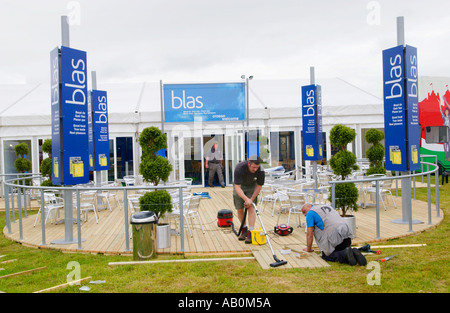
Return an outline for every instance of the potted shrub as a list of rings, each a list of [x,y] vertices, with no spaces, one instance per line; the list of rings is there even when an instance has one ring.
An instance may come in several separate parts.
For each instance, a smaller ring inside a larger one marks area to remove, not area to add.
[[[356,134],[354,130],[342,124],[337,124],[330,130],[330,144],[339,149],[339,150],[330,160],[330,165],[335,175],[340,176],[341,180],[345,180],[353,171],[358,169],[356,162],[356,156],[346,149],[348,143],[352,142],[355,138]],[[341,215],[346,221],[356,234],[356,221],[354,215],[349,214],[349,210],[357,211],[358,207],[357,202],[359,194],[358,189],[354,183],[343,183],[339,184],[335,184],[335,208],[341,211]]]
[[[14,147],[15,153],[18,158],[14,161],[14,166],[17,172],[22,173],[24,173],[32,170],[32,162],[24,157],[29,154],[29,149],[27,144],[25,143],[20,143]],[[31,179],[26,179],[25,181],[21,180],[20,179],[20,184],[31,185]]]
[[[371,175],[378,174],[386,175],[386,170],[383,164],[383,160],[385,152],[385,149],[383,145],[378,142],[384,139],[384,133],[376,129],[371,129],[366,132],[365,138],[367,142],[373,145],[368,149],[366,153],[370,163],[369,168],[366,172],[367,176]],[[370,197],[372,201],[376,201],[376,194],[375,187],[370,192]],[[379,186],[383,186],[383,181],[381,181]],[[374,181],[371,185],[374,187]],[[380,196],[384,198],[384,194]]]
[[[385,152],[385,147],[379,142],[384,139],[384,133],[376,129],[369,129],[365,135],[365,141],[373,145],[367,150],[366,153],[370,163],[369,169],[367,170],[366,175],[379,174],[386,174],[386,170],[383,164],[383,160]]]
[[[24,157],[29,154],[29,149],[27,144],[25,143],[20,143],[14,147],[15,153],[18,158],[14,161],[14,166],[17,172],[22,173],[29,172],[32,168],[32,162]],[[16,181],[15,183],[21,185],[28,185],[26,186],[32,185],[32,181],[29,177],[29,179],[22,180],[22,179]],[[25,194],[21,194],[21,203],[25,203]]]
[[[162,181],[167,181],[172,170],[172,166],[168,160],[163,157],[156,154],[157,151],[167,148],[167,137],[156,127],[150,127],[143,130],[139,138],[139,143],[142,149],[141,164],[140,162],[139,171],[142,176],[144,181],[151,183],[156,187]],[[161,223],[161,220],[164,215],[172,211],[172,202],[170,194],[165,190],[160,189],[145,193],[139,200],[141,211],[150,211],[154,212],[158,219],[156,231],[157,248],[166,248],[170,247],[170,225],[166,223]]]
[[[171,197],[169,193],[165,190],[157,190],[145,193],[139,200],[140,204],[141,211],[150,211],[154,212],[157,218],[159,223],[162,218],[167,212],[171,212],[172,210]]]

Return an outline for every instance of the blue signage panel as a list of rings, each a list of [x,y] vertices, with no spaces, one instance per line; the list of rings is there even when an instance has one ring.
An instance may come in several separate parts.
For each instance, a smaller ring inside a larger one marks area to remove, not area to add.
[[[92,115],[92,91],[91,93],[91,97],[88,98],[88,141],[89,167],[89,171],[95,171],[94,161],[95,157],[94,145]]]
[[[385,136],[385,148],[386,169],[393,171],[411,171],[420,169],[420,131],[418,111],[418,83],[417,60],[417,48],[400,45],[383,51],[383,70],[384,114]]]
[[[109,138],[108,109],[107,96],[107,91],[93,90],[92,93],[92,114],[94,150],[95,151],[94,155],[95,160],[94,163],[96,171],[106,170],[110,170],[110,161]]]
[[[316,97],[317,117],[317,135],[316,133],[317,138],[318,156],[317,160],[322,160],[323,158],[323,138],[322,133],[323,135],[322,120],[322,92],[321,87],[320,85],[316,85]]]
[[[317,161],[323,159],[322,120],[321,86],[312,85],[302,86],[302,113],[303,135],[302,141],[303,159],[309,161]]]
[[[234,121],[245,120],[245,83],[213,83],[211,84],[164,84],[164,100],[165,122],[183,122],[206,121]]]
[[[88,120],[87,62],[87,56],[86,52],[62,46],[61,49],[61,99],[62,103],[61,107],[62,127],[62,159],[63,165],[62,178],[63,176],[62,184],[67,185],[73,185],[87,183],[89,182]]]
[[[383,87],[384,109],[385,143],[385,151],[386,169],[393,171],[408,171],[407,156],[406,131],[405,102],[405,86],[404,81],[405,77],[404,68],[404,64],[403,45],[383,50]]]
[[[407,120],[408,130],[407,129],[408,148],[409,156],[408,154],[409,171],[420,170],[420,147],[421,129],[419,124],[418,95],[418,79],[417,56],[417,48],[406,45],[405,50],[405,60],[406,92]]]
[[[60,124],[60,73],[60,66],[59,64],[60,60],[59,51],[58,47],[50,52],[50,59],[51,87],[51,111],[52,133],[52,180],[53,184],[57,185],[61,185],[61,157]]]

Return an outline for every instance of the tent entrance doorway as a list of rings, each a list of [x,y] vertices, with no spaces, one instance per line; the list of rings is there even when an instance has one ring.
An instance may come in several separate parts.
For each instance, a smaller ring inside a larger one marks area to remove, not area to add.
[[[201,137],[183,137],[183,145],[181,151],[183,151],[182,155],[183,157],[183,164],[180,163],[180,178],[182,178],[184,173],[184,178],[192,178],[192,185],[203,185],[202,172],[202,150]]]
[[[224,180],[224,186],[232,185],[235,165],[243,160],[245,151],[244,146],[244,135],[242,131],[225,134],[204,134],[200,137],[181,137],[173,141],[173,145],[177,146],[174,152],[178,151],[178,153],[169,153],[172,164],[175,164],[175,172],[172,179],[192,178],[192,185],[203,186],[208,187],[209,170],[205,166],[207,152],[211,150],[214,141],[217,141],[221,157],[222,173]],[[217,173],[214,175],[213,186],[220,186],[220,184]],[[179,162],[174,161],[179,157]]]
[[[223,184],[226,185],[225,160],[225,154],[224,135],[203,135],[203,156],[205,164],[204,169],[204,185],[205,187],[209,186],[210,180],[210,169],[212,173],[213,169],[219,168],[219,171],[214,171],[215,174],[211,174],[211,183],[213,186],[220,187],[221,185],[219,178],[220,173],[223,179]],[[211,162],[207,163],[207,157]],[[213,144],[217,143],[217,147]]]

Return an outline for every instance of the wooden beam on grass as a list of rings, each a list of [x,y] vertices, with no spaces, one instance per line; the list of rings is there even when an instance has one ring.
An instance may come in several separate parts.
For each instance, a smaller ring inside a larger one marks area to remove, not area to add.
[[[413,247],[419,247],[426,246],[426,244],[407,244],[403,245],[389,245],[371,246],[371,248],[381,249],[379,248],[396,248]]]
[[[33,292],[34,293],[40,293],[50,291],[57,289],[62,288],[69,286],[71,286],[77,284],[82,284],[80,283],[86,280],[90,280],[91,278],[92,277],[87,277],[85,278],[84,278],[67,283],[51,287],[37,291]]]
[[[44,266],[44,267],[37,268],[20,272],[16,273],[8,274],[9,275],[0,276],[0,279],[5,278],[12,277],[24,274],[26,274],[43,270],[47,268],[47,267]]]
[[[17,259],[10,259],[12,260],[8,260],[0,262],[0,264],[4,264],[11,263],[17,261]]]
[[[236,257],[234,258],[217,258],[195,259],[185,259],[165,260],[143,261],[118,262],[111,262],[107,264],[110,266],[131,265],[155,264],[160,263],[176,263],[197,262],[201,262],[220,261],[249,260],[253,260],[256,258],[254,257]]]

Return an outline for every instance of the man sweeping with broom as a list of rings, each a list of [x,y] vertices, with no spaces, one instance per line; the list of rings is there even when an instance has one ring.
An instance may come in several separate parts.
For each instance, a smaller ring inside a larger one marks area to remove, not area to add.
[[[257,203],[257,197],[260,192],[265,180],[265,173],[260,164],[262,160],[257,155],[249,157],[248,161],[244,161],[237,164],[234,171],[234,178],[233,199],[234,205],[238,213],[238,217],[241,223],[242,230],[239,237],[239,240],[245,240],[246,244],[252,244],[251,232],[254,228],[256,219],[256,213],[252,203]],[[247,211],[248,217],[248,223],[246,224],[244,211],[244,207]]]

